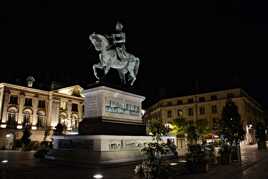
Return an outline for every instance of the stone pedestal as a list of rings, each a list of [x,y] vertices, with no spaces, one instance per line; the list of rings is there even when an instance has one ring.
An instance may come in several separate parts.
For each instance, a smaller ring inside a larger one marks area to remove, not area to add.
[[[150,136],[127,136],[105,135],[87,135],[81,136],[78,135],[74,136],[54,136],[53,144],[53,148],[47,157],[48,159],[63,160],[73,162],[89,164],[104,164],[115,163],[128,162],[133,161],[142,160],[144,156],[141,152],[141,150],[145,145],[147,143],[152,142],[153,138]],[[175,141],[175,137],[162,137],[164,143],[169,139]],[[174,154],[170,152],[165,156],[171,156]]]
[[[101,85],[102,84],[97,84],[92,87],[84,91],[85,99],[85,117],[79,125],[79,135],[73,136],[53,136],[53,150],[51,150],[47,156],[47,158],[52,159],[83,163],[110,163],[134,161],[144,159],[141,150],[145,145],[145,144],[153,141],[152,136],[146,136],[146,130],[144,122],[142,120],[142,101],[146,98],[133,93]],[[173,140],[176,145],[176,139],[173,137],[167,137]],[[164,138],[165,141],[168,138]]]
[[[103,134],[107,135],[137,135],[141,136],[146,135],[146,130],[145,125],[142,120],[142,115],[141,111],[142,107],[142,102],[145,98],[145,97],[128,92],[116,89],[99,84],[91,88],[84,91],[85,99],[85,115],[83,121],[79,125],[79,134],[84,135],[99,135]]]

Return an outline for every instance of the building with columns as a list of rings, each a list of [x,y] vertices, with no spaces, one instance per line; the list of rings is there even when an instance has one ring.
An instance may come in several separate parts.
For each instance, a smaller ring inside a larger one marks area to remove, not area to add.
[[[183,118],[187,121],[192,122],[198,124],[198,121],[205,120],[210,127],[215,131],[217,131],[219,122],[221,118],[222,111],[227,99],[231,99],[237,105],[240,116],[242,121],[243,127],[246,133],[245,139],[245,143],[250,144],[256,143],[254,124],[257,120],[262,120],[264,116],[263,108],[258,102],[247,94],[243,89],[238,88],[236,89],[232,89],[212,92],[193,95],[170,98],[161,100],[147,109],[143,119],[148,122],[149,120],[154,119],[160,120],[164,123],[171,123],[176,118]],[[179,140],[177,144],[180,144]],[[183,146],[184,144],[180,145]]]
[[[67,133],[77,132],[79,122],[83,119],[84,105],[84,98],[80,91],[84,90],[78,85],[68,87],[50,91],[35,89],[33,87],[34,78],[28,76],[27,81],[28,83],[26,87],[7,83],[0,83],[0,148],[2,148],[10,141],[21,138],[22,132],[26,125],[30,125],[32,130],[31,141],[41,141],[44,139],[45,131],[49,129],[54,129],[59,122],[65,125]]]

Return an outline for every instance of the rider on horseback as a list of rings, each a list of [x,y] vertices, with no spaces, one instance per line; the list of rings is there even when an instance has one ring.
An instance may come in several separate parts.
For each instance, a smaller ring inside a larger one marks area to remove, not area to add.
[[[117,22],[116,25],[116,33],[112,34],[113,43],[114,43],[117,54],[117,55],[121,61],[128,58],[128,57],[125,46],[126,39],[125,34],[122,30],[123,29],[123,25],[119,22]]]

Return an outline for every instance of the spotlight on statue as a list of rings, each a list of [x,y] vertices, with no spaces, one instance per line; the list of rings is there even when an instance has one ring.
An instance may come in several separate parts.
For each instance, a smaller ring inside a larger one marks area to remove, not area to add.
[[[8,160],[2,160],[1,163],[8,163]]]
[[[97,174],[93,175],[93,178],[98,179],[102,179],[103,177],[103,175],[101,174]]]

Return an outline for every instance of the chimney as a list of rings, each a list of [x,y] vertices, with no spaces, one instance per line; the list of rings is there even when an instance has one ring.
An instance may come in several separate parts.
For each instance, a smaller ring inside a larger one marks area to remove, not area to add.
[[[35,82],[35,81],[34,77],[30,76],[29,75],[26,79],[28,88],[29,87],[32,87],[34,82]]]

